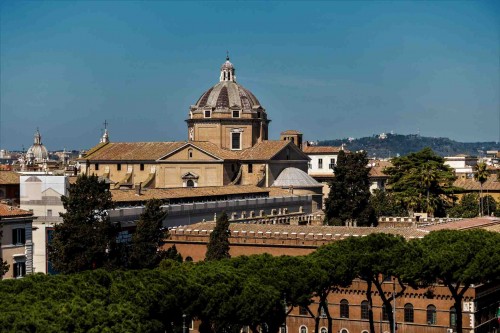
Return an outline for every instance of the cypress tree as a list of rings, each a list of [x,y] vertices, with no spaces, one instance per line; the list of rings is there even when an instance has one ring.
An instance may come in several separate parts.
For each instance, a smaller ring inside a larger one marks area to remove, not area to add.
[[[223,212],[218,218],[216,222],[216,226],[210,235],[210,239],[208,244],[207,249],[205,260],[208,261],[225,259],[226,258],[230,258],[229,249],[229,233],[230,235],[229,227],[230,223],[226,212]]]

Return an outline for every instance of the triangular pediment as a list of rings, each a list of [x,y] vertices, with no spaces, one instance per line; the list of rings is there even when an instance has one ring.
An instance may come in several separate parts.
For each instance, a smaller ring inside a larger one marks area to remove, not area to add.
[[[308,155],[304,153],[301,149],[291,142],[285,146],[276,153],[271,159],[272,160],[300,160],[309,161],[310,159]]]
[[[208,161],[222,161],[223,159],[217,156],[211,152],[201,148],[190,142],[189,142],[184,145],[172,151],[158,159],[158,161]]]
[[[192,179],[193,180],[199,179],[199,177],[196,173],[190,172],[186,172],[188,173],[183,174],[181,178],[181,179],[186,180]]]

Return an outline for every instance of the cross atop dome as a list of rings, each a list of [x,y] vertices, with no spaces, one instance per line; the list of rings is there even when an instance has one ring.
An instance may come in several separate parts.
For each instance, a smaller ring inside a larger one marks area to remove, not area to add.
[[[236,82],[235,69],[233,65],[229,60],[229,55],[227,51],[226,59],[225,63],[222,64],[221,69],[220,78],[220,82],[227,81],[229,81]]]

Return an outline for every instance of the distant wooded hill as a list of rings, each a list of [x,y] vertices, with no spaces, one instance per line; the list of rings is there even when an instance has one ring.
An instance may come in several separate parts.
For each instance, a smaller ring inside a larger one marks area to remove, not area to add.
[[[343,139],[319,141],[317,145],[326,146],[340,146],[344,143],[347,150],[354,151],[365,150],[370,158],[376,157],[381,158],[394,157],[398,154],[402,156],[414,152],[418,151],[426,147],[430,147],[438,154],[442,156],[452,156],[462,154],[477,156],[484,156],[487,150],[500,150],[500,144],[493,142],[479,142],[467,143],[459,142],[445,138],[423,137],[419,135],[409,135],[387,134],[383,140],[379,135],[351,140],[347,139]]]

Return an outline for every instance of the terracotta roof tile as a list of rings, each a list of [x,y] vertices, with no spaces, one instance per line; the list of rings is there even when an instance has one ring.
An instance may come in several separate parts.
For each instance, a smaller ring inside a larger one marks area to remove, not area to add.
[[[125,160],[136,161],[147,161],[156,160],[187,143],[185,142],[119,142],[117,143],[109,143],[100,147],[100,145],[93,148],[85,155],[84,160],[97,161],[121,161]]]
[[[302,149],[304,153],[309,154],[330,154],[339,153],[342,149],[341,147],[329,146],[304,146]]]
[[[31,212],[14,207],[4,204],[0,204],[0,217],[21,217],[30,216],[34,215]]]
[[[137,195],[135,190],[131,190],[115,189],[111,190],[112,197],[113,201],[118,202],[146,201],[154,198],[159,199],[169,199],[190,198],[212,196],[243,194],[253,194],[257,193],[261,194],[265,194],[269,193],[269,189],[266,189],[251,185],[239,186],[233,185],[235,186],[213,187],[202,187],[182,188],[144,189],[141,191],[141,195]]]
[[[370,170],[369,177],[389,177],[384,173],[384,169],[392,166],[392,163],[388,161],[371,161],[372,165],[373,165]]]
[[[285,141],[281,140],[282,141],[263,141],[248,149],[241,151],[240,156],[241,160],[269,160],[281,151],[284,147],[290,143],[289,141]]]
[[[475,191],[479,191],[481,187],[480,183],[472,178],[470,179],[458,179],[454,182],[454,186],[462,188],[465,190]],[[484,192],[486,190],[491,191],[500,191],[500,180],[499,182],[496,174],[490,174],[488,178],[484,184],[483,182],[482,188]]]
[[[13,171],[0,171],[0,184],[4,185],[13,184],[20,184],[20,175],[17,173]]]
[[[190,143],[192,144],[192,145],[201,149],[213,155],[225,160],[236,159],[240,158],[238,152],[225,149],[219,147],[213,143],[209,142],[199,141],[194,141]]]

